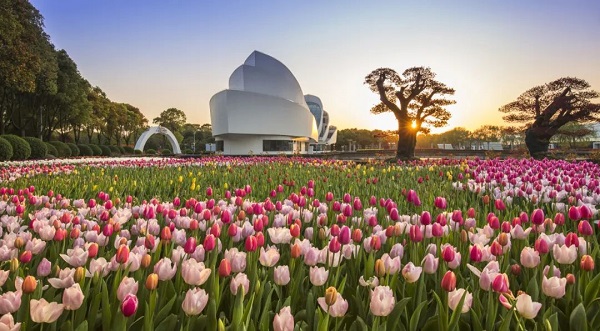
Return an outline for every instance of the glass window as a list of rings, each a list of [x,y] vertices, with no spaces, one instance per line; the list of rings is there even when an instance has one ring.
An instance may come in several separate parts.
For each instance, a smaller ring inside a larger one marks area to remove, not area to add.
[[[289,140],[263,140],[263,152],[267,152],[293,151],[293,142]]]
[[[224,150],[224,141],[222,140],[218,141],[216,141],[215,144],[216,144],[215,151],[223,152]]]

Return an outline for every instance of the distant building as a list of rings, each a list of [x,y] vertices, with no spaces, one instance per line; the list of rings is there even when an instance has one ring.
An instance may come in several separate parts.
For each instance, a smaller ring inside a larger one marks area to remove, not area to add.
[[[328,145],[336,144],[337,138],[337,128],[329,123],[329,115],[323,108],[322,102],[319,97],[312,95],[305,95],[304,97],[307,104],[316,121],[319,133],[318,140],[316,143],[310,145],[313,151],[318,152],[325,151]]]
[[[298,82],[289,69],[279,61],[268,55],[255,51],[229,77],[229,88],[214,95],[210,101],[211,124],[216,143],[216,150],[228,155],[271,154],[310,154],[315,146],[331,141],[335,142],[337,130],[329,124],[329,119],[318,97],[311,96],[307,99],[314,101],[318,100],[317,107],[310,108]],[[323,128],[327,134],[320,135]]]

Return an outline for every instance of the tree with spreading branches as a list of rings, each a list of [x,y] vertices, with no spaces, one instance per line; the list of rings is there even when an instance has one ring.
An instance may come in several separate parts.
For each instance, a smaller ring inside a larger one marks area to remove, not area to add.
[[[505,121],[513,123],[522,123],[526,124],[525,137],[525,142],[531,156],[535,158],[543,158],[547,153],[551,138],[565,125],[572,122],[581,123],[599,122],[600,118],[600,104],[591,101],[600,96],[596,91],[590,89],[589,83],[584,80],[572,77],[565,77],[530,89],[519,96],[516,100],[501,107],[499,111],[508,114],[503,117]]]
[[[378,68],[365,77],[365,84],[369,85],[370,89],[379,95],[380,102],[371,108],[371,112],[375,114],[390,112],[394,114],[398,123],[398,140],[396,158],[404,160],[414,159],[414,152],[416,144],[416,137],[418,132],[428,133],[431,127],[442,127],[446,125],[452,114],[445,107],[455,103],[455,101],[445,97],[455,94],[455,90],[434,79],[436,75],[430,68],[420,67],[414,67],[406,70],[401,75],[389,68]]]

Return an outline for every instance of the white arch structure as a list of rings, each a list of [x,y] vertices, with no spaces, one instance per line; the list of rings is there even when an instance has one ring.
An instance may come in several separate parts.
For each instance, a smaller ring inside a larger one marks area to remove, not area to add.
[[[166,136],[172,148],[173,154],[181,154],[181,150],[178,142],[176,138],[170,130],[164,127],[158,126],[154,127],[150,127],[145,132],[144,131],[137,141],[134,149],[142,151],[147,141],[152,135],[157,134],[162,134]]]

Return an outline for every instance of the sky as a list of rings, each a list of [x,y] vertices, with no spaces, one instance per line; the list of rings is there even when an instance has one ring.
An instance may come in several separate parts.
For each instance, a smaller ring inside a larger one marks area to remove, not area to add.
[[[378,97],[364,83],[364,77],[374,69],[388,67],[400,72],[415,66],[430,67],[437,75],[438,80],[456,89],[456,104],[448,107],[453,115],[447,127],[434,131],[440,132],[457,126],[473,130],[484,124],[504,125],[499,107],[514,100],[527,89],[568,75],[587,80],[595,90],[600,90],[600,0],[463,1],[341,1],[269,1],[97,0],[30,0],[45,18],[45,28],[56,48],[66,50],[82,74],[92,85],[100,87],[112,101],[129,103],[139,108],[150,121],[168,108],[174,107],[185,111],[189,123],[210,123],[209,99],[216,93],[227,88],[229,76],[255,50],[271,55],[286,65],[296,77],[304,93],[320,96],[332,123],[339,128],[396,129],[396,121],[391,113],[375,115],[368,110],[378,102]]]

